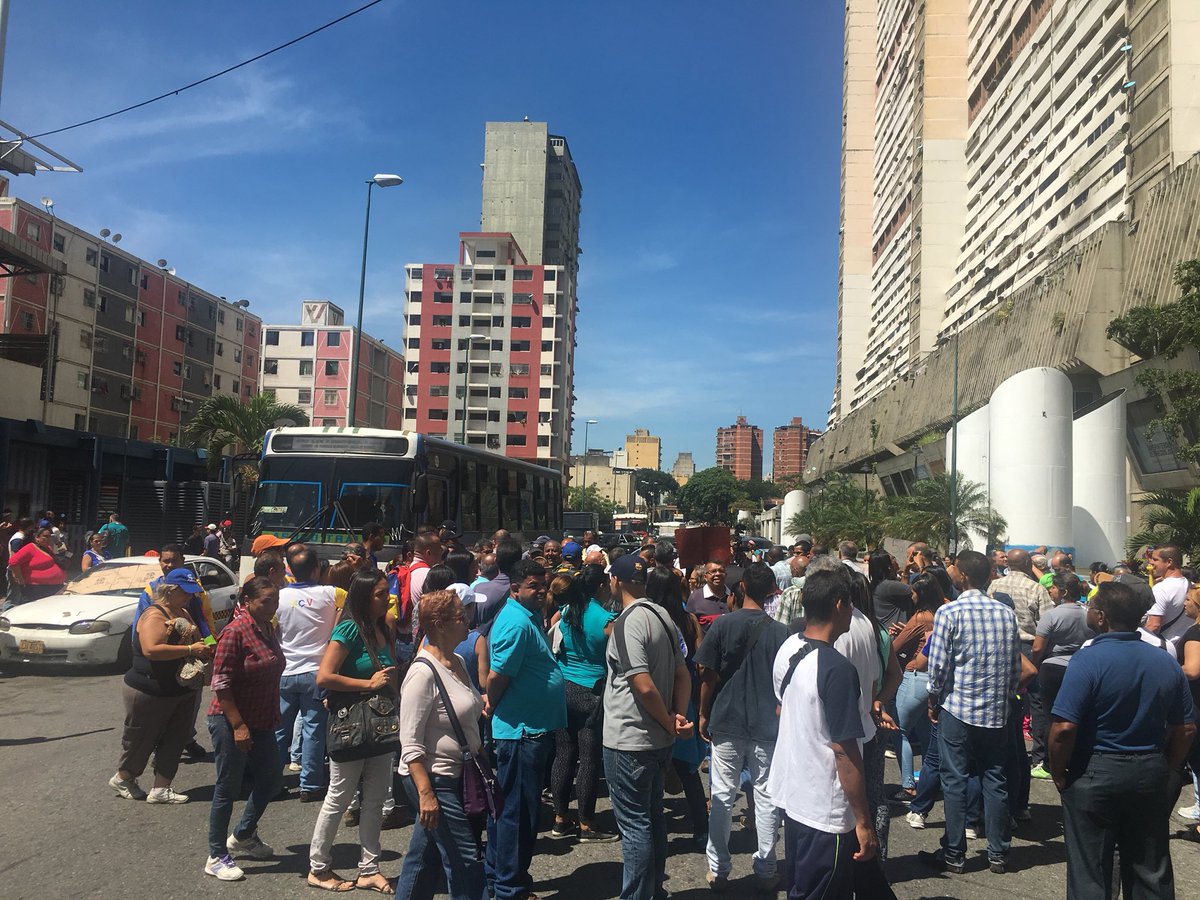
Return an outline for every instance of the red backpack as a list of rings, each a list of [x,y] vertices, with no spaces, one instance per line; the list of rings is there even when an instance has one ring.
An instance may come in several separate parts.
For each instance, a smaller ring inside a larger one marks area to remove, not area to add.
[[[418,558],[407,565],[400,565],[389,571],[390,592],[396,596],[400,623],[411,623],[412,603],[410,585],[412,572],[424,568],[430,568],[428,562]]]

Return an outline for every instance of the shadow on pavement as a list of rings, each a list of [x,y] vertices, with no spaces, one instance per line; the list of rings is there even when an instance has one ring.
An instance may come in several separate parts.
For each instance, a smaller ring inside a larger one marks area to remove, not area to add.
[[[0,747],[14,747],[48,743],[66,740],[96,734],[115,731],[114,727],[105,728],[52,737],[36,736],[24,738],[10,739],[0,738]]]

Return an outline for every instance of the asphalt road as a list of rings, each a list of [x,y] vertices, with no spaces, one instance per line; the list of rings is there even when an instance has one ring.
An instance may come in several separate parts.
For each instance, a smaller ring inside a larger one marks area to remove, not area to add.
[[[307,850],[318,806],[291,799],[271,804],[259,832],[278,852],[276,860],[244,862],[247,879],[230,885],[203,875],[213,763],[183,764],[174,787],[187,793],[192,802],[181,806],[156,806],[117,799],[105,783],[117,761],[123,715],[117,674],[0,672],[0,787],[5,813],[0,822],[0,898],[93,897],[113,898],[211,897],[267,898],[304,893]],[[942,810],[936,806],[925,831],[912,831],[903,820],[904,809],[895,807],[887,870],[899,898],[1040,898],[1065,896],[1065,859],[1056,794],[1049,783],[1034,782],[1033,821],[1017,830],[1008,874],[994,875],[987,871],[983,842],[972,842],[968,872],[960,876],[932,875],[916,863],[916,850],[937,848]],[[562,900],[607,900],[618,895],[621,870],[619,844],[582,846],[545,837],[539,843],[533,869],[541,897]],[[690,847],[681,798],[668,798],[672,827],[669,889],[680,900],[708,897],[702,853]],[[1200,896],[1200,845],[1177,840],[1171,843],[1179,897]],[[747,880],[753,836],[735,825],[733,878],[728,897],[757,896]],[[395,877],[409,837],[408,829],[384,832],[383,872]],[[343,828],[334,851],[335,868],[349,876],[357,859],[356,830]],[[601,824],[613,827],[606,801],[601,800]],[[295,774],[285,780],[295,788]]]

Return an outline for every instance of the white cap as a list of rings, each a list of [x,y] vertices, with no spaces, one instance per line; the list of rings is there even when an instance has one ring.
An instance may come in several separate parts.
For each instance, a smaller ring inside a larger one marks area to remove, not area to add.
[[[213,531],[217,531],[217,526],[214,524],[209,524],[206,526],[208,530]]]

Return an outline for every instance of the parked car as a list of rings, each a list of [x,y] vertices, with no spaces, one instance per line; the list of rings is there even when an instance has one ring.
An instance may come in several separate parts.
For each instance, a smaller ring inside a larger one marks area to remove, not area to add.
[[[139,596],[149,583],[163,574],[157,559],[142,556],[118,558],[92,568],[69,580],[62,593],[11,608],[0,617],[0,663],[92,665],[128,664],[131,652],[131,630]],[[231,570],[221,561],[208,557],[186,556],[185,567],[192,569],[208,594],[217,631],[229,620],[237,591],[237,582]]]

